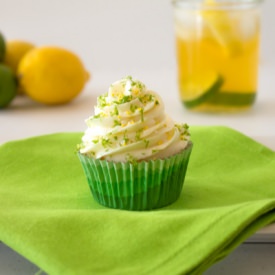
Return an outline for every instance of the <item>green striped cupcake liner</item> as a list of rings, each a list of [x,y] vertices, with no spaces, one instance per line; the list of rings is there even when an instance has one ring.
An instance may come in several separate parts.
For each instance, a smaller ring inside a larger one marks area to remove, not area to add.
[[[188,164],[193,144],[189,141],[188,146],[179,153],[168,158],[148,161],[143,161],[136,163],[125,163],[94,159],[80,153],[78,155],[84,170],[91,191],[94,198],[99,204],[112,208],[128,210],[147,210],[159,208],[166,206],[174,202],[179,198],[183,185]]]

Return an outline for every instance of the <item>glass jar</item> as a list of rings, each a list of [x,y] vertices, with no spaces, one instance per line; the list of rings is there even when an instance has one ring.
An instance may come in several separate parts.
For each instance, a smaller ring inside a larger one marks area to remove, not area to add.
[[[252,106],[256,98],[258,73],[260,30],[260,3],[263,1],[243,0],[234,1],[232,0],[223,1],[215,0],[173,0],[178,72],[178,77],[180,97],[185,107],[191,110],[198,111],[236,111],[248,108]]]

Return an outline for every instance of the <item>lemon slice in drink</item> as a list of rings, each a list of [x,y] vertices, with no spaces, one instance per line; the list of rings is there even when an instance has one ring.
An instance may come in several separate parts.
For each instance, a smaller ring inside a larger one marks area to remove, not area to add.
[[[217,73],[213,71],[207,71],[209,72],[198,73],[184,79],[181,79],[180,89],[181,91],[181,97],[185,106],[188,108],[193,108],[205,102],[218,92],[223,83],[222,77]]]
[[[205,0],[204,3],[210,9],[207,9],[200,11],[201,17],[203,21],[205,26],[209,31],[211,35],[222,48],[225,54],[230,57],[235,56],[242,52],[242,45],[239,39],[236,34],[237,18],[230,16],[229,12],[220,8],[218,2],[214,0]]]

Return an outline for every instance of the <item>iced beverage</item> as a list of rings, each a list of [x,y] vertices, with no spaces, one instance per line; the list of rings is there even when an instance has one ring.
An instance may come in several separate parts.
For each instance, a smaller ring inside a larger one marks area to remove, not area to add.
[[[259,53],[260,22],[259,9],[259,1],[210,1],[174,1],[175,11],[176,46],[177,50],[178,72],[179,87],[181,99],[185,106],[193,110],[204,111],[231,111],[248,108],[252,105],[255,100],[257,88]]]

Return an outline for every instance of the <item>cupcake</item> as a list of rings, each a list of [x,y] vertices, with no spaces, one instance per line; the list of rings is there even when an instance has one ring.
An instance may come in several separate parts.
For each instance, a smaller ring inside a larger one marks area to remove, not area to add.
[[[148,210],[166,206],[174,202],[178,199],[182,189],[190,155],[192,148],[192,144],[187,124],[177,124],[165,113],[163,101],[159,95],[147,89],[143,83],[128,76],[112,84],[107,92],[97,98],[97,105],[94,109],[94,115],[86,120],[87,128],[78,147],[78,155],[84,170],[90,189],[95,200],[106,207],[129,210]]]

